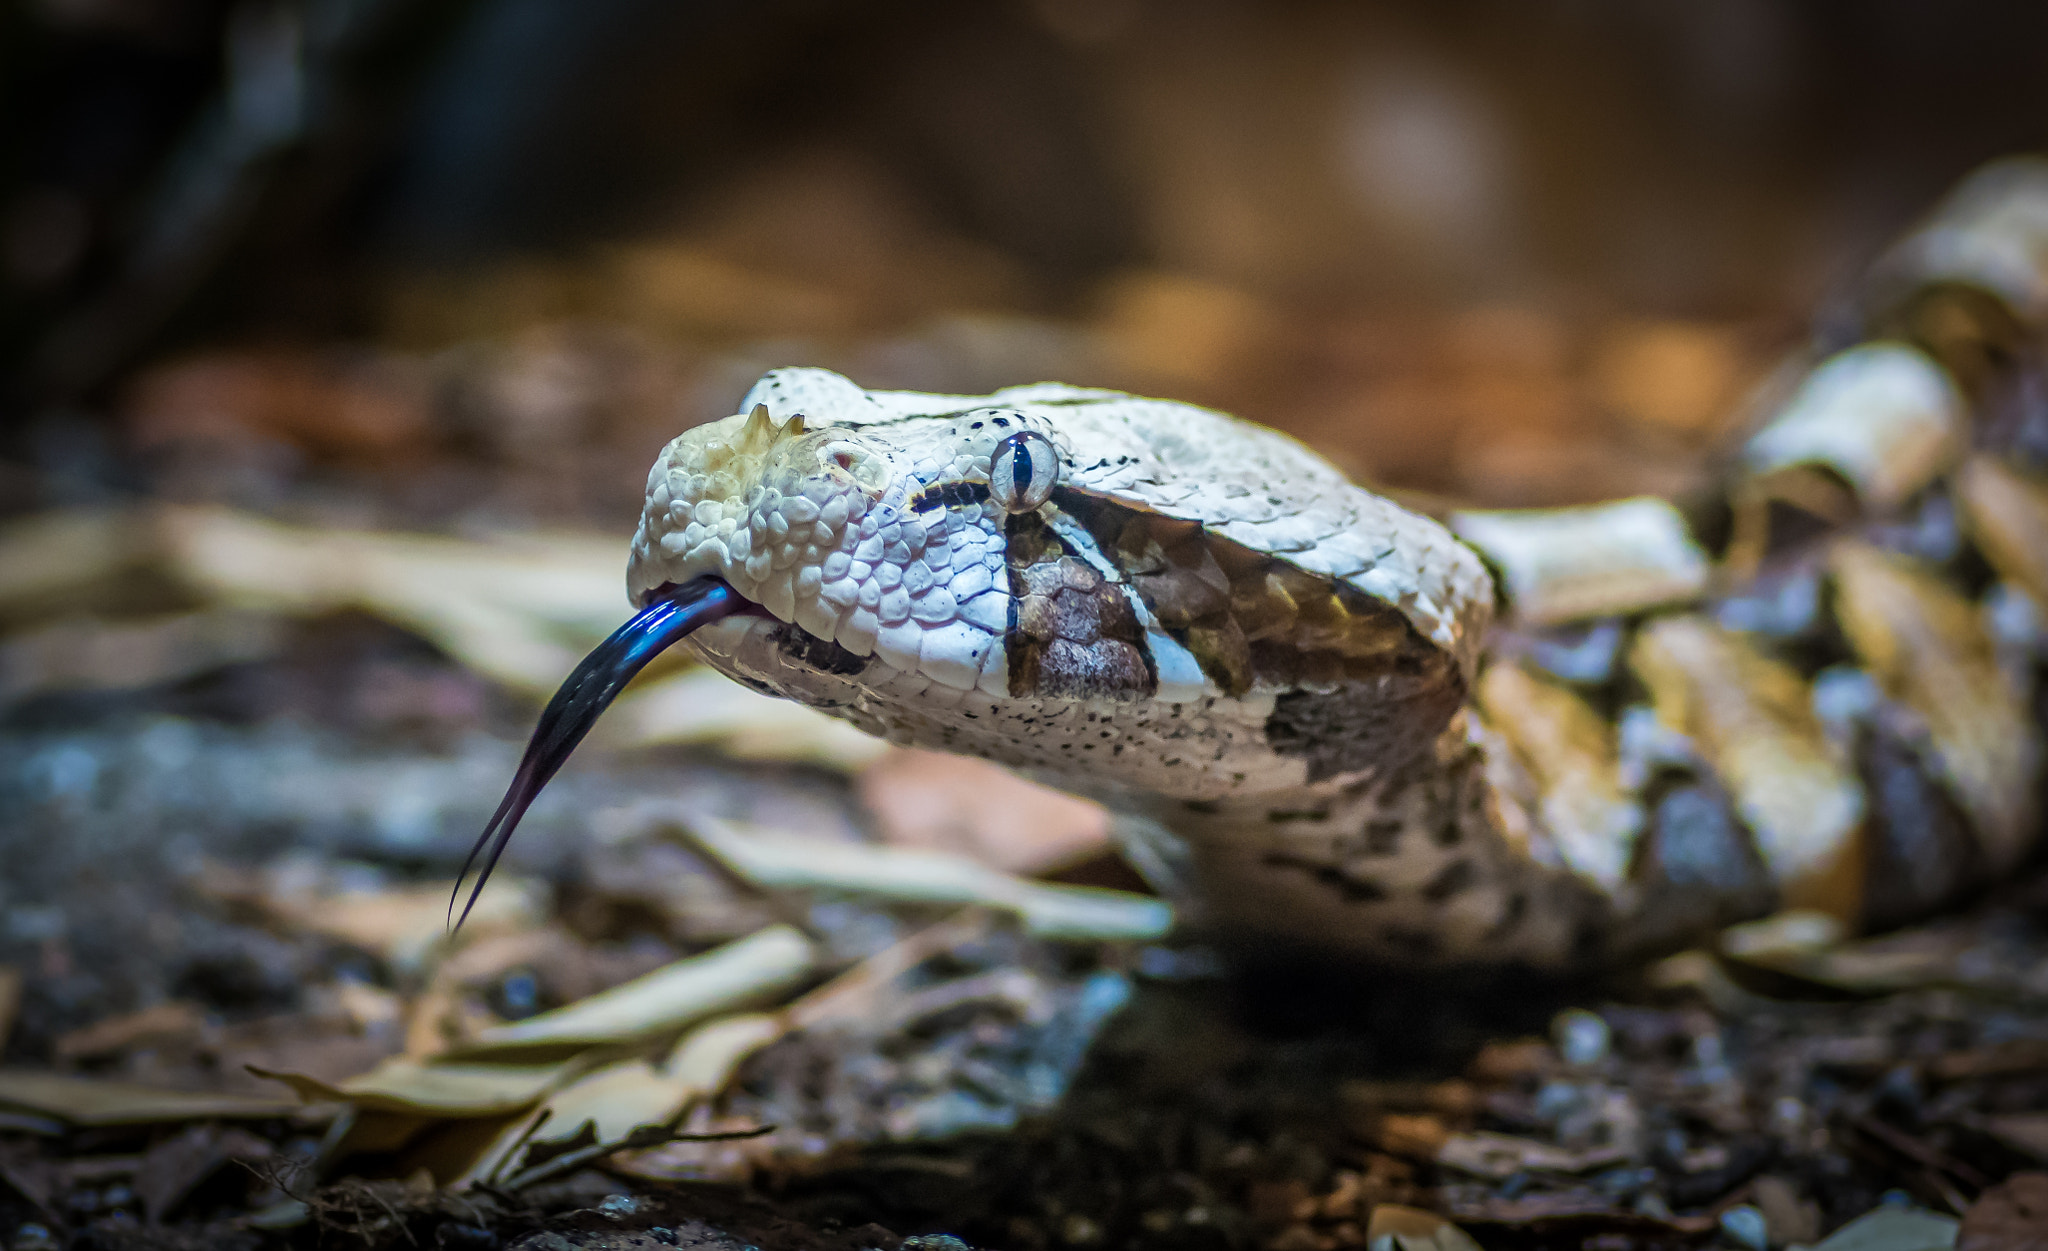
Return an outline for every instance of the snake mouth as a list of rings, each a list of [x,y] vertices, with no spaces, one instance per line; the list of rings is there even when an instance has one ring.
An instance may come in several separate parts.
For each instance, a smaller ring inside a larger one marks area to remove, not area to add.
[[[472,866],[482,857],[482,867],[455,926],[467,919],[524,813],[629,681],[660,653],[705,625],[736,614],[762,611],[721,579],[707,574],[681,584],[666,584],[647,593],[639,611],[585,657],[567,677],[542,712],[506,794],[467,857],[451,897],[450,913]]]

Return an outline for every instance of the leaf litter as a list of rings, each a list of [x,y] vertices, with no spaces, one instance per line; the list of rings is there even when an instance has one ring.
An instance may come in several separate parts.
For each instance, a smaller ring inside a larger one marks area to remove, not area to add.
[[[1242,1246],[1284,1251],[1466,1251],[1477,1246],[2003,1248],[2032,1215],[2048,1150],[2048,890],[2024,878],[1964,915],[1873,938],[1852,938],[1832,904],[1831,831],[1785,829],[1784,855],[1814,858],[1810,904],[1608,986],[1446,988],[1296,969],[1221,975],[1214,955],[1167,941],[1165,905],[1126,886],[1102,811],[968,762],[886,748],[830,720],[685,666],[644,675],[459,934],[446,931],[450,881],[535,699],[622,614],[615,536],[561,531],[485,541],[205,505],[32,516],[0,532],[0,693],[13,704],[124,711],[7,732],[17,838],[43,840],[6,896],[0,987],[0,1227],[137,1247],[168,1221],[224,1245],[626,1246],[745,1230],[887,1248],[897,1229],[949,1229],[982,1246]],[[1918,588],[1913,572],[1845,548],[1832,573],[1864,610],[1853,643],[1883,669],[1889,697],[1934,728],[1924,749],[1994,803],[2018,769],[1943,715],[1945,691],[1988,700],[1997,640]],[[2001,577],[2038,593],[2038,493],[2002,468],[1972,463],[1962,502]],[[1783,719],[1758,680],[1693,715],[1735,747],[1749,725],[1795,745],[1800,777],[1825,792],[1841,770],[1822,727]],[[1604,612],[1689,600],[1703,585],[1696,552],[1665,543],[1610,586],[1611,559],[1577,571]],[[1711,622],[1686,619],[1646,664],[1655,696],[1678,709],[1726,674],[1732,642]],[[1563,800],[1614,807],[1616,745],[1580,736],[1542,766],[1582,788]],[[1917,672],[1895,656],[1919,636],[1958,640],[1954,673]],[[1494,701],[1585,722],[1534,677]],[[347,435],[381,455],[418,433],[418,413]],[[1202,301],[1165,285],[1158,308]]]

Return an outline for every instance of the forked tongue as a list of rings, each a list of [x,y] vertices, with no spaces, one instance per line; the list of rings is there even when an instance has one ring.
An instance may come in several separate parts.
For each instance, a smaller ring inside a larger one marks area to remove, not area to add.
[[[664,650],[701,627],[745,607],[745,602],[722,580],[707,576],[654,592],[647,605],[586,656],[568,676],[543,711],[507,792],[466,859],[450,902],[451,914],[462,882],[482,854],[482,869],[455,925],[467,919],[522,816],[602,714],[634,676]]]

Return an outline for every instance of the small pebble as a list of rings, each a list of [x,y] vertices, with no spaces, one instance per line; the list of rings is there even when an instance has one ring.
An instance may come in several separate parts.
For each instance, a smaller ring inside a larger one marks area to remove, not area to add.
[[[633,1196],[622,1194],[614,1194],[606,1197],[596,1207],[596,1212],[612,1220],[622,1220],[636,1214],[640,1208],[640,1201]]]
[[[1573,1009],[1557,1014],[1552,1023],[1552,1037],[1559,1053],[1567,1065],[1574,1067],[1587,1067],[1598,1063],[1609,1055],[1612,1039],[1611,1031],[1606,1021],[1597,1014],[1581,1009]]]
[[[1753,1205],[1744,1204],[1729,1208],[1720,1215],[1719,1222],[1722,1231],[1729,1239],[1750,1251],[1769,1251],[1769,1233],[1765,1217],[1761,1210]]]

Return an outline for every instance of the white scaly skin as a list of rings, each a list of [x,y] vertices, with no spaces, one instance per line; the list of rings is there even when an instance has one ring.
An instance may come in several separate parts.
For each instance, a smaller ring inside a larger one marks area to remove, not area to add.
[[[1501,570],[1517,617],[1481,670],[1496,589],[1477,555],[1440,526],[1360,489],[1287,437],[1190,405],[1044,383],[979,397],[869,391],[823,369],[778,370],[759,381],[735,416],[683,434],[656,461],[628,573],[641,612],[584,660],[558,690],[477,850],[487,872],[531,800],[622,685],[659,648],[682,637],[722,673],[903,743],[979,755],[1103,797],[1140,816],[1120,826],[1129,859],[1195,922],[1246,946],[1306,947],[1406,965],[1509,962],[1556,967],[1638,957],[1777,907],[1818,907],[1851,924],[1900,922],[2008,870],[2039,840],[2048,634],[2048,483],[2035,477],[2048,421],[2013,398],[2038,382],[2048,280],[2048,161],[2021,158],[1976,174],[1880,267],[1867,311],[1869,341],[1822,362],[1756,435],[1723,491],[1731,523],[1718,564],[1699,548],[1679,511],[1657,500],[1454,520]],[[1781,507],[1833,527],[1776,530]]]
[[[1039,384],[979,398],[865,391],[826,370],[795,369],[768,374],[743,401],[742,413],[682,434],[657,459],[628,574],[632,595],[714,574],[761,609],[702,629],[690,641],[711,665],[747,684],[827,710],[894,742],[983,756],[1150,814],[1176,837],[1145,849],[1147,864],[1177,868],[1169,887],[1186,914],[1252,941],[1300,942],[1410,963],[1514,960],[1551,966],[1571,960],[1573,941],[1610,911],[1605,897],[1575,879],[1495,792],[1481,730],[1458,710],[1494,606],[1492,583],[1478,558],[1440,526],[1358,488],[1291,439],[1205,409],[1111,392]],[[1267,734],[1281,690],[1264,686],[1227,696],[1152,619],[1111,558],[1052,502],[1038,511],[1061,539],[1123,593],[1144,625],[1159,683],[1147,697],[1056,697],[1012,692],[1006,634],[1014,618],[1002,510],[985,494],[991,458],[1002,439],[1024,429],[1045,435],[1060,454],[1060,485],[1142,511],[1199,522],[1212,533],[1349,585],[1389,605],[1451,660],[1449,701],[1401,730],[1394,750],[1318,776],[1302,754],[1276,751]],[[834,664],[791,651],[789,624],[846,652]],[[969,502],[912,512],[914,499],[954,483]]]

